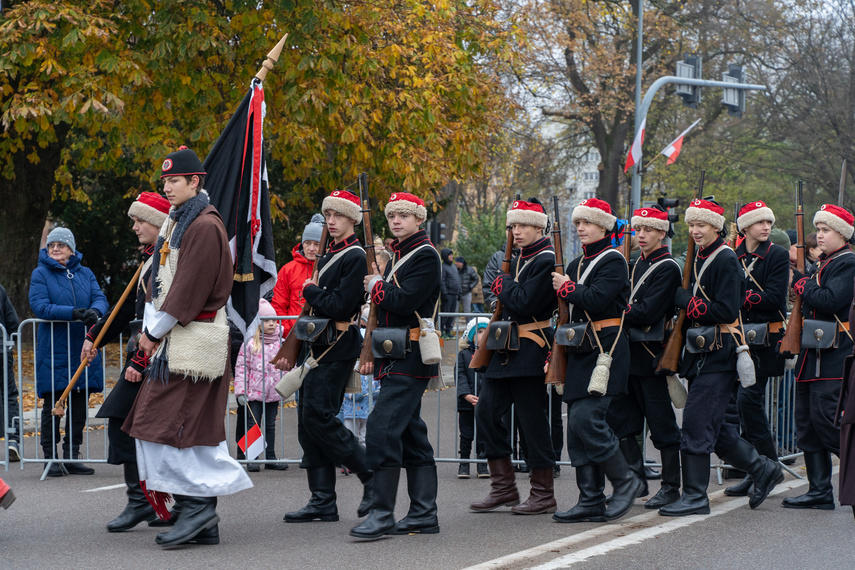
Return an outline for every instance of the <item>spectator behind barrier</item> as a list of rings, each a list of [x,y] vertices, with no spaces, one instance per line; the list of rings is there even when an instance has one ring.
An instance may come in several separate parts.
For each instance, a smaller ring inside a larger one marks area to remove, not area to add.
[[[292,253],[293,260],[282,267],[278,274],[276,283],[273,290],[273,299],[271,303],[277,315],[282,316],[296,316],[300,314],[305,301],[302,295],[303,283],[311,277],[315,257],[319,254],[320,244],[323,229],[324,219],[320,214],[313,214],[310,223],[305,226],[300,243],[294,246]],[[281,321],[283,337],[287,336],[295,320],[290,319]]]
[[[74,235],[68,228],[56,227],[47,236],[47,246],[40,251],[38,265],[32,274],[29,295],[30,306],[37,318],[58,321],[81,321],[67,325],[60,323],[43,323],[39,325],[36,358],[37,368],[36,375],[38,398],[44,398],[41,422],[41,442],[45,459],[57,458],[55,443],[60,439],[60,420],[52,415],[52,409],[80,364],[80,356],[87,327],[93,325],[109,308],[108,302],[91,270],[82,265],[82,254],[76,250]],[[82,435],[88,412],[88,393],[102,392],[104,383],[100,353],[94,360],[69,395],[64,437],[62,446],[64,459],[79,459]],[[58,477],[65,473],[87,475],[93,474],[94,470],[79,463],[68,463],[61,467],[54,462],[47,476]]]

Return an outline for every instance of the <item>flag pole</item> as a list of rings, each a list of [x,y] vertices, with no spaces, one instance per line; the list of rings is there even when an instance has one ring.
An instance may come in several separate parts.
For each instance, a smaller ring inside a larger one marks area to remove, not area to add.
[[[255,76],[258,79],[263,82],[265,79],[268,71],[272,70],[279,57],[287,39],[288,35],[287,32],[276,45],[267,55],[268,56]]]
[[[659,153],[642,169],[643,171],[648,169],[660,156],[663,156],[662,153]]]

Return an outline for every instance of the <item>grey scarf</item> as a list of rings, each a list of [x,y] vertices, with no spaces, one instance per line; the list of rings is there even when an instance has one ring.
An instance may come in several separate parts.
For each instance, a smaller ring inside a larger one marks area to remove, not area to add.
[[[201,190],[197,195],[190,199],[179,207],[170,212],[169,217],[175,221],[175,225],[169,243],[170,249],[179,249],[185,232],[189,226],[210,203],[209,196],[205,190]],[[160,264],[156,258],[152,266],[152,299],[159,297],[159,285],[157,279]],[[159,254],[165,242],[164,236],[159,235],[155,248],[154,256]]]

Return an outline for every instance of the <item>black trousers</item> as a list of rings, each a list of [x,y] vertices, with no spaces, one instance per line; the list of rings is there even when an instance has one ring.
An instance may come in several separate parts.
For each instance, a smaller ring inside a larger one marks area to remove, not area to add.
[[[347,380],[352,372],[356,358],[341,361],[321,362],[318,367],[308,372],[298,393],[298,439],[303,451],[301,468],[317,468],[332,465],[345,465],[358,472],[362,470],[364,451],[356,436],[346,428],[338,416],[343,400]]]
[[[0,399],[0,434],[12,441],[20,442],[20,408],[18,399],[19,393],[15,378],[14,362],[11,356],[3,361],[7,374],[5,387],[0,393],[8,404],[8,419],[5,415],[3,399]],[[14,432],[7,434],[6,427],[14,428]],[[19,418],[14,426],[13,424],[14,418]]]
[[[717,373],[701,374],[690,380],[687,401],[683,414],[682,439],[681,451],[694,455],[706,455],[714,452],[721,457],[735,447],[739,439],[738,427],[739,423],[735,396],[738,384],[735,370]]]
[[[475,409],[473,406],[471,410],[458,410],[459,441],[459,454],[461,458],[469,458],[471,454],[472,446],[475,435]],[[485,458],[483,438],[479,437],[476,446],[476,458]]]
[[[619,439],[636,436],[642,434],[645,417],[647,422],[653,444],[658,450],[680,446],[682,438],[668,391],[665,376],[637,376],[629,375],[627,394],[613,399],[608,411],[607,420]]]
[[[459,296],[451,296],[443,295],[441,303],[441,312],[449,313],[457,311],[459,299]],[[453,327],[455,317],[441,317],[441,332],[445,334],[451,334]]]
[[[243,438],[247,431],[256,425],[256,421],[264,424],[264,436],[266,445],[265,454],[265,459],[270,460],[277,459],[275,451],[275,444],[276,422],[278,414],[279,402],[247,401],[247,406],[238,406],[235,430],[235,441],[239,441]],[[252,413],[247,413],[247,407]]]
[[[618,451],[619,441],[606,419],[609,408],[613,400],[612,396],[584,398],[568,402],[567,448],[570,461],[573,467],[601,463]]]
[[[422,398],[428,384],[429,379],[396,374],[388,374],[381,379],[381,387],[376,398],[374,407],[368,418],[366,428],[366,461],[369,469],[374,470],[385,469],[427,467],[435,464],[432,447],[428,438],[427,426],[420,416]]]
[[[499,379],[485,378],[475,411],[479,434],[484,440],[487,459],[494,460],[511,456],[513,451],[508,435],[508,430],[502,419],[513,404],[519,420],[520,435],[524,445],[526,464],[533,469],[552,468],[555,463],[555,454],[552,446],[549,421],[547,415],[547,394],[545,389],[543,376]]]
[[[764,407],[764,398],[766,388],[769,378],[757,376],[755,384],[747,388],[740,385],[737,390],[737,404],[742,430],[742,437],[750,443],[755,444],[771,436],[771,431]]]
[[[807,382],[796,382],[795,413],[796,439],[798,447],[806,452],[828,451],[839,456],[840,452],[840,428],[833,426],[842,380],[816,380]]]
[[[85,426],[88,413],[88,402],[86,390],[73,390],[69,393],[65,417],[65,435],[63,439],[62,447],[67,456],[70,449],[76,453],[82,443],[82,433]],[[46,457],[53,457],[55,446],[61,439],[60,426],[62,419],[55,416],[51,413],[62,392],[58,391],[44,394],[41,422],[41,444]]]
[[[553,451],[555,455],[555,461],[560,461],[562,455],[564,443],[564,427],[562,415],[562,397],[556,391],[554,386],[551,386],[548,395],[550,410],[550,425]]]
[[[111,464],[116,465],[121,465],[125,463],[137,461],[135,443],[135,439],[121,429],[125,420],[119,418],[109,417],[107,431],[109,444],[107,461]]]

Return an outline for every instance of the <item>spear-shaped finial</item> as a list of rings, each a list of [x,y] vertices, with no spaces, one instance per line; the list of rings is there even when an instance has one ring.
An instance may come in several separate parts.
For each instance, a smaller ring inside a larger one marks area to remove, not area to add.
[[[272,70],[279,57],[287,39],[288,35],[287,32],[276,45],[267,55],[267,59],[263,62],[262,67],[258,72],[255,77],[262,81],[264,81],[269,70]]]

